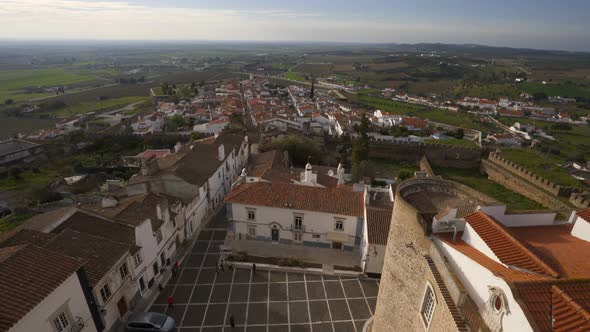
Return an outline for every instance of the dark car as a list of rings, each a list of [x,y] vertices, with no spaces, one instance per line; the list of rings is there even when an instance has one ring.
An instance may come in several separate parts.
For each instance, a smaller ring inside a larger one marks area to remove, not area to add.
[[[132,313],[127,320],[125,326],[125,332],[143,332],[147,331],[158,332],[169,332],[174,331],[175,327],[175,320],[171,317],[159,313],[147,312],[139,312],[135,313]]]

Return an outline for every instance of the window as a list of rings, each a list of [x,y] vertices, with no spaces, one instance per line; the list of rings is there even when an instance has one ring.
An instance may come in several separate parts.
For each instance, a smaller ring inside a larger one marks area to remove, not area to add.
[[[125,279],[129,274],[128,268],[126,263],[123,263],[120,267],[119,269],[120,275],[122,279]]]
[[[158,230],[155,235],[157,243],[158,244],[160,244],[162,242],[162,238],[163,239],[161,230]]]
[[[344,229],[344,222],[341,220],[336,220],[335,225],[335,230],[338,231],[343,231]]]
[[[143,259],[140,251],[136,253],[134,257],[135,262],[135,266],[137,267],[141,264]]]
[[[248,226],[248,236],[255,237],[256,235],[256,226]]]
[[[302,230],[303,228],[303,216],[297,215],[294,218],[294,229],[297,230]]]
[[[62,312],[57,313],[57,315],[53,318],[52,322],[55,329],[58,332],[66,331],[70,326],[70,320],[69,320],[67,312],[64,310],[60,311]]]
[[[100,289],[100,293],[103,300],[105,302],[110,298],[111,294],[110,288],[109,288],[108,284],[106,284]]]
[[[427,285],[422,304],[421,310],[420,312],[426,327],[430,325],[433,315],[436,304],[435,296],[432,287],[429,285]]]
[[[313,233],[312,238],[318,239],[321,238],[321,235],[319,234],[314,234]]]
[[[141,292],[142,291],[144,291],[146,287],[145,280],[143,276],[142,275],[139,279],[139,284]]]
[[[256,219],[255,210],[248,210],[248,220],[251,220],[252,221]]]
[[[502,310],[503,306],[503,301],[500,295],[496,294],[494,294],[492,299],[492,303],[494,308],[497,312],[500,312]]]
[[[294,237],[294,241],[299,242],[303,241],[302,240],[302,233],[293,233]]]
[[[154,275],[158,275],[159,273],[159,268],[157,260],[155,263],[154,261],[152,268],[153,266],[153,269]]]

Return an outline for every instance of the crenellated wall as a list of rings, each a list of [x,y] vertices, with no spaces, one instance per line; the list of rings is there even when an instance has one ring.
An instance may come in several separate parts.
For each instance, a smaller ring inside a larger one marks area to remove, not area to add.
[[[575,207],[584,209],[590,207],[590,192],[584,191],[586,192],[578,193],[572,193],[569,200]]]
[[[469,168],[478,167],[483,156],[490,151],[488,148],[473,148],[451,145],[424,143],[394,142],[379,140],[371,140],[370,145],[370,157],[398,161],[420,162],[421,158],[426,157],[431,165],[440,167]]]

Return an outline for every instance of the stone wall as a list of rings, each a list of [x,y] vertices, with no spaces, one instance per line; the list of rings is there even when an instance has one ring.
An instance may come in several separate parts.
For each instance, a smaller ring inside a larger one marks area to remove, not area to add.
[[[421,171],[426,173],[429,177],[434,177],[435,175],[429,163],[427,158],[425,156],[421,158],[419,163],[419,167]]]
[[[486,148],[470,148],[458,146],[426,143],[419,144],[415,143],[392,142],[377,140],[371,140],[370,145],[370,158],[378,158],[395,161],[408,161],[417,163],[425,156],[431,165],[442,167],[467,168],[478,167],[481,159],[490,150]]]
[[[573,193],[570,197],[569,202],[573,205],[578,208],[584,209],[590,207],[590,193],[588,192],[584,192],[580,193]]]
[[[534,173],[515,163],[502,158],[498,152],[489,153],[489,161],[523,178],[529,182],[548,192],[558,196],[569,197],[577,189],[570,187],[566,187],[558,185]]]
[[[486,174],[487,174],[489,179],[504,186],[505,187],[526,197],[537,202],[546,207],[557,212],[563,216],[567,216],[571,212],[572,208],[559,199],[556,195],[545,190],[534,183],[528,181],[528,179],[522,178],[517,175],[512,173],[501,165],[490,160],[482,160],[481,167],[481,171]],[[559,190],[554,190],[555,192]]]

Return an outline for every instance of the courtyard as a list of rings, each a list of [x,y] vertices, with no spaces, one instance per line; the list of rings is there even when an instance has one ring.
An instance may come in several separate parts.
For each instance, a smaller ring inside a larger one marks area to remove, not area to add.
[[[172,278],[158,296],[149,311],[165,313],[175,318],[180,332],[199,331],[350,331],[360,332],[366,320],[372,316],[376,304],[379,282],[373,279],[360,280],[355,277],[349,277],[303,273],[283,272],[258,269],[253,274],[250,268],[215,268],[220,256],[219,247],[225,239],[226,231],[218,230],[204,230],[199,235],[190,253],[180,266],[180,270],[176,277]],[[173,308],[167,308],[167,299],[170,294],[175,299]],[[235,328],[230,327],[230,316],[234,316]]]

